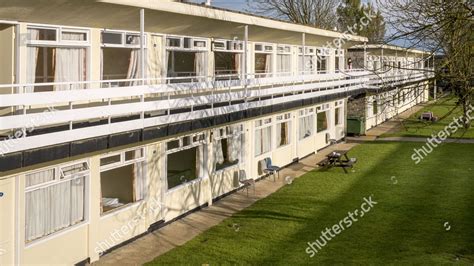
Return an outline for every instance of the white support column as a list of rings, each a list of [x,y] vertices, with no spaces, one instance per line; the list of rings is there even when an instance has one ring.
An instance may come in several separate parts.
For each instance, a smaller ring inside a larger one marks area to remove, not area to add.
[[[145,11],[144,9],[140,9],[140,52],[141,64],[140,66],[141,70],[141,74],[142,84],[145,84],[146,73],[145,72],[146,68],[145,67],[145,59],[146,61],[145,52]]]
[[[306,51],[306,37],[305,33],[302,33],[302,68],[303,74],[305,74],[306,66],[306,57],[305,59]]]

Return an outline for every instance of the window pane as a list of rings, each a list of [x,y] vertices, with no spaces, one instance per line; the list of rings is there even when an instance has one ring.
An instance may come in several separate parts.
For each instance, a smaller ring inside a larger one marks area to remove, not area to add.
[[[167,150],[170,150],[175,149],[180,147],[179,142],[179,140],[173,140],[175,141],[171,141],[167,142]]]
[[[175,38],[167,38],[167,46],[170,47],[180,47],[181,45],[181,39]]]
[[[57,30],[53,29],[28,29],[28,36],[30,40],[52,41],[56,41],[56,34]]]
[[[199,178],[198,174],[198,170],[201,166],[197,164],[199,154],[198,147],[196,147],[189,149],[170,154],[167,157],[167,176],[168,190],[178,186],[189,182]]]
[[[279,147],[284,146],[289,144],[289,122],[283,122],[285,123],[281,123],[277,124],[276,129],[277,143],[277,147]]]
[[[255,150],[256,155],[259,155],[270,151],[271,149],[271,127],[272,126],[261,129],[257,129],[255,132]]]
[[[239,162],[240,155],[241,151],[241,140],[240,136],[234,136],[215,141],[214,146],[216,165],[215,164],[216,171],[235,165]]]
[[[61,168],[62,172],[62,173],[64,176],[64,177],[73,175],[88,170],[88,166],[87,163],[83,162],[84,163],[75,164],[70,166],[64,167]]]
[[[62,40],[73,41],[87,41],[87,35],[86,33],[72,32],[67,32],[63,31],[61,36]]]
[[[139,35],[135,35],[127,34],[126,37],[126,44],[129,45],[140,45],[140,37]]]
[[[119,162],[121,161],[121,157],[120,154],[118,154],[116,155],[103,158],[101,158],[100,163],[101,166],[103,166]]]
[[[335,111],[335,125],[339,125],[341,123],[341,119],[340,118],[341,113],[340,109],[342,108],[336,108]]]
[[[55,180],[54,179],[55,173],[55,169],[49,169],[44,171],[36,173],[26,175],[25,178],[26,187],[34,186],[35,185],[44,183]]]
[[[328,129],[327,112],[327,111],[316,114],[318,115],[317,116],[317,132],[320,132]]]
[[[122,44],[122,34],[118,33],[114,33],[102,32],[102,43],[107,44]]]
[[[299,123],[299,140],[307,138],[313,135],[314,129],[314,115],[310,115],[305,117],[300,118]]]

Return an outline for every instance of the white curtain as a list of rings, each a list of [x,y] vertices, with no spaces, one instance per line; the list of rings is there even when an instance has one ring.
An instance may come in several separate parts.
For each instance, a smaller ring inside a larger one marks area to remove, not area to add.
[[[55,180],[54,179],[54,175],[55,173],[54,169],[51,169],[33,174],[29,174],[25,176],[25,185],[27,188],[32,186]]]
[[[310,136],[312,135],[314,126],[314,117],[315,116],[311,115],[309,116],[308,116],[300,118],[299,122],[299,138],[300,140]]]
[[[67,180],[30,191],[25,193],[25,211],[26,233],[26,240],[29,241],[48,235],[59,230],[77,223],[84,219],[84,206],[85,184],[85,176]],[[44,178],[45,173],[39,173],[34,177],[29,176],[30,180],[38,180]]]
[[[255,139],[256,140],[255,145],[256,151],[256,155],[259,155],[267,152],[271,150],[271,127],[265,127],[267,128],[258,129],[256,130]]]
[[[277,72],[279,73],[283,73],[287,75],[288,75],[291,70],[291,56],[289,55],[277,55]]]
[[[140,78],[141,73],[140,70],[140,49],[132,49],[131,52],[129,61],[129,65],[126,79],[136,79]],[[133,81],[128,84],[132,86],[140,83],[136,81]]]
[[[79,48],[56,48],[55,68],[54,81],[57,82],[64,82],[85,81],[85,49]],[[58,90],[80,89],[84,88],[84,84],[75,84],[73,85],[56,85],[54,90]]]
[[[224,161],[224,156],[223,151],[222,142],[219,138],[219,140],[214,141],[214,148],[215,164],[222,164]]]
[[[36,77],[36,68],[38,59],[39,49],[38,47],[33,47],[29,46],[28,48],[27,46],[27,57],[28,63],[26,67],[27,67],[27,78],[26,82],[30,84],[31,84],[35,83]],[[39,31],[37,30],[30,30],[28,31],[30,39],[31,40],[37,40],[39,36]],[[34,86],[27,86],[29,87],[25,87],[25,92],[28,93],[34,92]]]
[[[304,70],[305,72],[304,63],[303,56],[301,55],[299,56],[298,57],[298,69],[301,75],[302,73],[303,75]]]
[[[203,79],[204,79],[208,76],[207,73],[207,68],[206,64],[207,54],[206,52],[197,52],[195,55],[195,68],[196,76],[200,77]]]

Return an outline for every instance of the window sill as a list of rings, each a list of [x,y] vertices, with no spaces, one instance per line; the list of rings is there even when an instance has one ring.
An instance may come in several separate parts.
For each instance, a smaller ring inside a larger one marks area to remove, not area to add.
[[[100,220],[101,220],[125,211],[129,209],[137,206],[143,203],[145,201],[143,200],[139,200],[139,201],[131,203],[129,203],[120,207],[110,210],[101,214]]]
[[[199,177],[201,178],[198,178],[189,182],[182,184],[167,190],[165,193],[165,195],[169,194],[186,187],[193,185],[202,181],[206,178],[202,177]]]
[[[228,166],[224,168],[217,170],[214,171],[214,174],[221,174],[227,171],[230,171],[235,170],[240,168],[240,163],[236,163],[236,164]]]

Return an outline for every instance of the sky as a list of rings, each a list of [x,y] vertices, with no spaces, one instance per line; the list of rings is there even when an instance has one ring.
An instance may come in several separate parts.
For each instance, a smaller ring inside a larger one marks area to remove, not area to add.
[[[212,0],[212,5],[214,6],[223,8],[236,10],[241,11],[245,11],[245,10],[247,7],[247,1],[245,0]],[[193,0],[194,2],[199,3],[205,2],[205,0]]]

